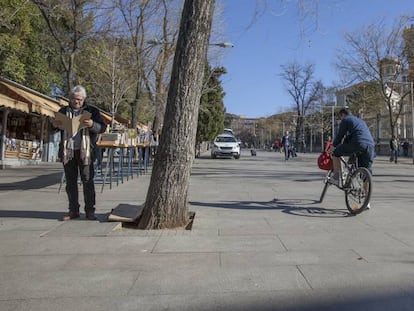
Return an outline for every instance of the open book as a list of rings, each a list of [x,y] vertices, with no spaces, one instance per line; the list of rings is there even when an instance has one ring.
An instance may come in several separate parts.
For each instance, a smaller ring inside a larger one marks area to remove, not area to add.
[[[83,121],[91,118],[91,113],[89,112],[85,112],[75,117],[71,118],[68,117],[64,114],[57,112],[55,114],[55,119],[61,121],[61,128],[62,128],[66,131],[71,134],[72,137],[75,136],[78,131],[87,126],[83,126]]]

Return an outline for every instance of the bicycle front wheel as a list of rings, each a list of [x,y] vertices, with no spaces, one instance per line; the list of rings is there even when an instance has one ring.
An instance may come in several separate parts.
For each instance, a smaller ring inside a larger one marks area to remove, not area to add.
[[[371,195],[372,191],[372,180],[371,173],[365,168],[359,166],[352,174],[349,178],[344,188],[346,204],[348,209],[351,214],[358,214],[364,210],[367,206],[370,200]]]

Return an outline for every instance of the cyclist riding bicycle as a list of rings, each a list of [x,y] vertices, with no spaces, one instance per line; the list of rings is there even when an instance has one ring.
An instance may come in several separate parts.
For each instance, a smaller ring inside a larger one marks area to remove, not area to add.
[[[349,156],[356,153],[358,160],[358,166],[367,168],[372,174],[372,165],[374,157],[374,149],[375,145],[374,140],[368,127],[364,121],[351,114],[347,109],[344,108],[339,111],[339,117],[341,121],[338,132],[329,151],[331,152],[333,161],[333,175],[329,182],[332,184],[339,186],[339,177],[341,173],[341,169],[340,156]]]

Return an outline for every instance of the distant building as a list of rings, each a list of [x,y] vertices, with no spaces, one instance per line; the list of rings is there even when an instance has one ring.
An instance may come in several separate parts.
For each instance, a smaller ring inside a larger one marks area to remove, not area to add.
[[[389,97],[391,109],[396,113],[401,113],[395,125],[394,134],[401,140],[412,140],[413,135],[411,94],[406,95],[403,99],[403,94],[409,93],[411,88],[409,75],[412,71],[413,62],[409,62],[410,68],[404,70],[400,59],[388,57],[381,60],[378,64],[384,84],[386,95]],[[354,94],[357,89],[362,89],[369,84],[366,82],[362,82],[340,90],[336,92],[337,107],[350,106],[352,112],[361,117],[366,121],[377,144],[376,152],[379,154],[384,154],[388,153],[389,145],[389,140],[392,135],[387,107],[385,103],[379,105],[380,109],[375,110],[375,112],[368,112],[367,109],[359,109],[358,111],[352,111],[352,107],[350,97]]]
[[[255,135],[256,124],[258,123],[259,119],[257,118],[247,118],[243,116],[232,115],[232,118],[231,127],[236,137],[241,135],[243,133],[249,133],[253,135]]]
[[[412,26],[405,28],[404,33],[403,31],[403,36],[405,44],[405,48],[404,51],[406,55],[408,63],[408,70],[407,81],[412,82],[414,81],[414,25],[410,25]]]

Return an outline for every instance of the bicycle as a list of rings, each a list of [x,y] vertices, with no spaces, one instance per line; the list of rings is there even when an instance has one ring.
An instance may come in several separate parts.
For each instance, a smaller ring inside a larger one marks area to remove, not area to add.
[[[353,153],[347,161],[342,157],[340,157],[342,173],[340,177],[340,181],[337,187],[341,190],[345,192],[345,200],[348,211],[353,215],[359,214],[366,209],[369,203],[372,191],[372,177],[370,171],[364,167],[358,167],[357,158],[357,154]],[[331,185],[330,180],[334,170],[329,170],[324,180],[324,186],[320,198],[319,203],[322,203],[328,187]]]

